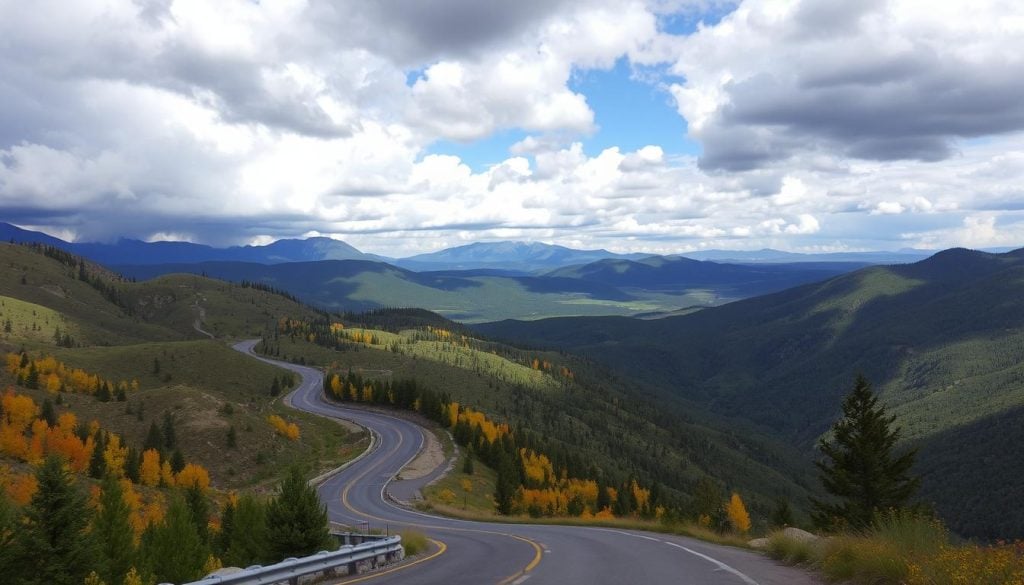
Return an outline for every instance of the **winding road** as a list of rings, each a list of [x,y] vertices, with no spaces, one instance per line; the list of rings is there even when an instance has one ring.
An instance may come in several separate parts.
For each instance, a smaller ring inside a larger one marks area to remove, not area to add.
[[[345,407],[327,400],[322,393],[322,373],[313,368],[267,359],[252,352],[258,340],[238,342],[233,348],[260,360],[285,368],[301,376],[301,384],[284,399],[294,408],[322,416],[348,420],[368,429],[374,439],[366,454],[319,485],[319,494],[333,522],[394,530],[408,526],[421,531],[438,544],[433,552],[411,563],[350,579],[346,583],[370,581],[377,584],[423,585],[444,583],[449,585],[512,584],[566,584],[607,585],[633,584],[754,585],[817,585],[822,582],[805,571],[784,566],[751,551],[715,545],[685,537],[605,528],[472,522],[429,515],[400,505],[392,500],[406,501],[435,474],[412,481],[393,481],[397,474],[418,454],[424,443],[424,430],[412,422],[384,414]]]

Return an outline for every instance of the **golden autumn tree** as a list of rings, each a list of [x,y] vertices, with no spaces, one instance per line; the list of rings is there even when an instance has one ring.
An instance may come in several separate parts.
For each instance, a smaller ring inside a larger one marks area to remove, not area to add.
[[[738,493],[733,492],[726,508],[726,513],[730,524],[735,531],[743,534],[749,531],[751,524],[750,517],[742,500]]]
[[[156,486],[160,483],[161,477],[161,465],[159,452],[155,449],[149,449],[143,452],[140,467],[139,476],[140,482],[144,485],[152,487]]]

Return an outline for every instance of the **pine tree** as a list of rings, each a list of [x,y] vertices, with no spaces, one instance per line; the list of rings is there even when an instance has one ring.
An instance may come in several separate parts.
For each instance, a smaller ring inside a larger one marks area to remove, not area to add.
[[[867,379],[858,375],[853,390],[842,403],[843,417],[831,427],[831,439],[823,438],[818,445],[826,459],[816,462],[824,488],[839,502],[829,502],[813,499],[813,520],[822,527],[840,524],[859,529],[871,525],[877,513],[892,509],[903,509],[918,488],[919,479],[909,475],[917,451],[911,450],[899,456],[893,455],[894,448],[899,439],[900,430],[891,428],[896,417],[887,415]]]
[[[268,531],[268,553],[271,560],[278,560],[292,556],[307,556],[325,548],[330,542],[326,509],[320,501],[315,490],[307,484],[299,468],[293,466],[282,484],[279,495],[268,504],[266,516]]]
[[[130,511],[123,498],[123,491],[118,479],[109,474],[103,479],[99,503],[92,525],[92,535],[100,550],[98,568],[98,574],[106,583],[119,583],[131,567],[134,555],[133,531],[130,522]]]
[[[462,470],[463,473],[469,475],[473,475],[475,470],[474,467],[473,454],[472,449],[467,450],[467,451]]]
[[[233,536],[234,530],[234,518],[235,506],[233,500],[229,498],[222,509],[221,514],[220,530],[214,542],[214,550],[221,558],[226,560],[227,551],[229,550]]]
[[[258,563],[280,561],[282,557],[271,559],[268,554],[268,536],[267,507],[250,494],[244,494],[239,497],[232,515],[232,527],[230,531],[230,539],[226,546],[224,560],[227,565],[243,567]]]
[[[64,467],[60,459],[54,456],[48,456],[37,472],[38,489],[25,511],[24,523],[18,537],[18,565],[26,570],[21,582],[27,585],[80,585],[96,560],[96,552],[90,537],[86,532],[88,521],[88,510],[85,497],[78,487],[73,477]]]
[[[176,474],[180,472],[185,468],[186,464],[185,458],[180,450],[176,449],[173,453],[170,460],[171,468],[172,472]]]
[[[201,540],[205,545],[209,545],[209,531],[208,527],[209,519],[209,505],[201,487],[197,484],[194,484],[185,491],[185,498],[189,511],[191,519]]]
[[[233,449],[237,447],[237,432],[234,426],[230,426],[227,434],[227,438],[226,442],[228,447]]]
[[[16,545],[15,536],[18,525],[18,519],[14,509],[5,491],[0,490],[0,575],[13,575],[17,568],[18,552]]]
[[[177,446],[176,438],[176,434],[173,415],[170,411],[166,411],[163,416],[162,433],[165,448],[169,450],[173,449]]]
[[[164,520],[146,532],[143,539],[143,556],[156,582],[186,583],[202,577],[202,570],[208,556],[208,552],[202,543],[193,523],[189,510],[181,496],[177,495],[170,502]]]
[[[104,452],[107,446],[106,433],[98,429],[93,436],[94,444],[94,448],[90,459],[89,468],[89,476],[95,479],[101,479],[106,473],[106,461],[104,457]]]
[[[40,418],[46,421],[48,426],[52,427],[56,425],[57,419],[53,403],[47,398],[43,400],[41,408]]]
[[[783,528],[791,526],[795,523],[791,507],[787,499],[780,498],[777,501],[772,513],[771,520],[772,526],[779,528]]]
[[[275,375],[270,390],[270,396],[275,397],[279,395],[281,390],[280,384],[278,379]]]
[[[161,431],[155,421],[152,421],[144,443],[143,450],[144,451],[152,449],[158,451],[162,451],[164,444],[164,439]],[[140,413],[142,407],[140,403]]]

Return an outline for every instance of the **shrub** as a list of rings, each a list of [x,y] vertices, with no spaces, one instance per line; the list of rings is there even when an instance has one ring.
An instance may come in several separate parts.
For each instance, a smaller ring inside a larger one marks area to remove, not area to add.
[[[428,546],[428,541],[425,535],[417,531],[407,529],[400,532],[404,552],[406,556],[412,556],[420,553],[426,550]]]

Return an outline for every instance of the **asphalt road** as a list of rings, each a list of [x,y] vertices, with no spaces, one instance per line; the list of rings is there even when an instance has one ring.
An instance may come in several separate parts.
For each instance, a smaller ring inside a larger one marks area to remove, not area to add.
[[[440,544],[437,550],[417,563],[363,576],[350,582],[411,585],[428,584],[469,585],[514,583],[610,585],[631,584],[715,585],[817,585],[822,582],[806,572],[781,565],[756,553],[678,536],[600,528],[472,522],[432,516],[399,505],[391,499],[408,500],[431,476],[413,481],[391,481],[416,456],[424,444],[424,431],[412,422],[384,414],[348,408],[324,399],[320,370],[263,358],[252,353],[256,339],[235,344],[236,350],[300,374],[302,383],[284,399],[292,407],[322,416],[347,419],[370,430],[375,439],[369,453],[320,485],[319,494],[333,522],[394,530],[412,526]]]

